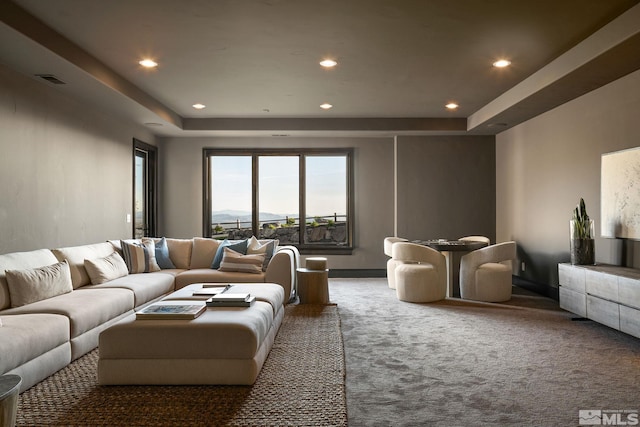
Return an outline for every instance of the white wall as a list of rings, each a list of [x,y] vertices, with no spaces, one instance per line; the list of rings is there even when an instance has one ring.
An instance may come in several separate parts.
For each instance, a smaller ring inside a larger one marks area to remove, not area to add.
[[[130,237],[133,229],[125,222],[126,214],[132,212],[132,141],[134,137],[153,144],[155,138],[144,129],[121,121],[75,101],[45,83],[41,83],[0,66],[0,253],[83,244]]]
[[[640,146],[640,132],[637,127],[640,116],[640,70],[500,134],[496,138],[496,184],[497,209],[496,216],[498,240],[514,240],[518,242],[520,261],[524,261],[526,270],[522,272],[518,261],[516,274],[539,283],[557,287],[557,262],[569,262],[569,221],[573,210],[581,197],[585,199],[587,210],[596,223],[596,235],[600,234],[600,160],[603,153]],[[596,262],[600,262],[639,267],[640,248],[634,243],[596,237]]]

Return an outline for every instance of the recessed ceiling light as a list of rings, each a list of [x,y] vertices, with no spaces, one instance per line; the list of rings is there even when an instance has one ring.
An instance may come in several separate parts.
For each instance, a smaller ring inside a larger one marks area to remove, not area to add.
[[[454,110],[458,108],[459,106],[459,105],[453,102],[451,102],[447,104],[446,103],[445,107],[450,110]]]
[[[147,68],[153,68],[158,66],[158,63],[154,61],[151,59],[144,59],[140,61],[139,60],[139,64]]]
[[[194,108],[197,109],[203,109],[207,106],[206,105],[199,103],[197,103],[191,106]]]
[[[501,59],[496,61],[493,63],[493,66],[497,68],[502,68],[507,67],[512,63],[508,60],[505,59]]]
[[[326,60],[322,60],[319,64],[323,67],[327,68],[331,68],[337,65],[337,63],[335,60],[329,59],[324,59]]]
[[[152,122],[147,122],[143,124],[147,125],[145,126],[156,127],[160,127],[164,125],[162,123]]]
[[[320,105],[320,108],[327,110],[332,108],[333,106],[333,105],[328,103],[324,103]]]

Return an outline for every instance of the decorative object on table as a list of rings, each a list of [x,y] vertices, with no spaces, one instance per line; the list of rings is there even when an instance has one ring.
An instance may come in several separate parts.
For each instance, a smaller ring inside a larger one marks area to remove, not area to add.
[[[221,287],[204,287],[203,285],[203,288],[199,289],[193,291],[192,295],[194,296],[205,297],[209,298],[213,296],[224,292],[229,288]]]
[[[475,241],[484,242],[488,245],[490,244],[490,240],[488,237],[479,235],[472,235],[468,236],[462,237],[457,240],[462,241]]]
[[[255,300],[255,296],[253,296],[249,293],[240,293],[225,292],[214,295],[205,302],[208,307],[248,307],[252,305]]]
[[[136,313],[136,319],[149,319],[154,320],[158,319],[181,320],[187,320],[194,319],[204,312],[206,310],[206,306],[201,304],[167,304],[157,303],[151,305]]]
[[[591,265],[595,264],[594,224],[587,213],[584,200],[581,198],[579,203],[573,212],[573,218],[570,222],[570,250],[571,264],[576,265]]]

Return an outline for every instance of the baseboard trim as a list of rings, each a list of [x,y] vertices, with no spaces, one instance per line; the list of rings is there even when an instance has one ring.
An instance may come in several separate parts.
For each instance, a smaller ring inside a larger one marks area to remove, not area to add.
[[[386,277],[386,269],[329,269],[329,277],[332,278],[382,278]]]
[[[386,278],[386,269],[329,269],[329,278]],[[515,275],[512,275],[512,282],[514,285],[519,287],[553,299],[557,301],[559,300],[559,292],[557,288],[554,288],[547,285],[534,282]]]
[[[558,288],[551,287],[545,284],[542,284],[525,279],[519,276],[513,275],[512,278],[512,283],[516,286],[555,300],[559,302],[559,292]]]

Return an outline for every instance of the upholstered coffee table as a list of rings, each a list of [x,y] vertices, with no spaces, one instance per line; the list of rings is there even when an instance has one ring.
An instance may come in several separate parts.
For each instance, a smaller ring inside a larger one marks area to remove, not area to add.
[[[257,297],[253,306],[245,308],[233,307],[209,308],[197,318],[190,320],[137,320],[132,317],[109,328],[100,334],[99,345],[98,380],[100,384],[234,384],[250,385],[254,383],[272,346],[284,315],[284,289],[279,284],[234,284],[234,292],[248,292]],[[204,305],[206,297],[194,297],[192,293],[203,285],[190,285],[168,296],[165,301],[185,301]]]

